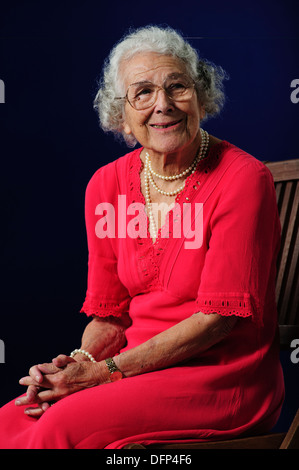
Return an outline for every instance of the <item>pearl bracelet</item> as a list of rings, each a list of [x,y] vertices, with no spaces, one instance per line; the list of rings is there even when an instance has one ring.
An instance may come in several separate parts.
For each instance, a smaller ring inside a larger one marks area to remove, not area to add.
[[[84,355],[92,362],[96,362],[96,361],[92,355],[88,352],[82,349],[75,349],[75,350],[71,352],[70,357],[72,357],[72,358],[78,353],[80,353]]]

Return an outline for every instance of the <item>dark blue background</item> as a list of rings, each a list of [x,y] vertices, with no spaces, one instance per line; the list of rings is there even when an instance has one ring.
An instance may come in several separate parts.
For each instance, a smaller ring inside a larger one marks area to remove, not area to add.
[[[139,0],[123,3],[80,1],[65,2],[35,1],[11,1],[0,7],[0,77],[5,83],[6,104],[0,104],[1,204],[1,249],[2,267],[0,337],[5,343],[5,364],[0,364],[0,405],[24,391],[17,381],[35,363],[49,360],[60,352],[67,353],[80,345],[81,334],[86,322],[85,315],[78,313],[85,296],[87,265],[87,252],[84,219],[84,193],[88,181],[97,168],[127,152],[127,148],[100,131],[92,104],[103,62],[112,47],[129,28],[150,24],[169,25],[180,30],[203,55],[225,69],[232,78],[226,83],[227,103],[220,117],[207,123],[205,127],[210,133],[235,144],[262,160],[285,160],[299,157],[297,151],[299,104],[291,103],[291,81],[299,77],[298,51],[299,47],[298,24],[298,9],[295,1],[253,0],[247,3],[238,1],[147,1],[143,3]],[[298,403],[297,394],[299,365],[290,363],[289,352],[282,354],[286,375],[288,400],[277,428],[284,429]]]

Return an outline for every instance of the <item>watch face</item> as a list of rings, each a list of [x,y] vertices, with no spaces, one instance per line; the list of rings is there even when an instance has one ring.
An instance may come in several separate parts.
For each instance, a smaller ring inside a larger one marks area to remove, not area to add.
[[[123,377],[123,375],[121,371],[117,370],[118,371],[113,372],[110,377],[111,382],[117,381],[122,379]]]

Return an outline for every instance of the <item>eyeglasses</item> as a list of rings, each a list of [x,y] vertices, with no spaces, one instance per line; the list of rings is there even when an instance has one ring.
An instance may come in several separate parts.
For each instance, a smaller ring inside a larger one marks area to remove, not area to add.
[[[184,74],[173,74],[166,78],[161,86],[156,85],[149,81],[143,81],[131,84],[129,86],[125,97],[118,97],[114,99],[120,99],[127,100],[132,107],[137,110],[143,110],[149,108],[156,102],[159,90],[163,90],[170,99],[178,102],[191,100],[194,92],[195,82],[190,77]]]

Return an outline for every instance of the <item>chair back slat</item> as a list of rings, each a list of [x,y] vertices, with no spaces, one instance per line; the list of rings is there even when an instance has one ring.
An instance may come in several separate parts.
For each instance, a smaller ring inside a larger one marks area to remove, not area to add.
[[[283,207],[281,214],[282,232],[281,256],[278,260],[277,282],[276,287],[277,303],[280,316],[280,321],[284,324],[294,321],[296,312],[292,310],[291,306],[296,296],[295,286],[296,282],[295,276],[298,265],[298,250],[299,246],[298,233],[298,212],[299,190],[298,182],[286,182],[285,201],[286,209]]]
[[[281,225],[281,245],[277,263],[276,294],[276,299],[279,316],[279,324],[285,327],[287,325],[292,326],[299,325],[299,265],[298,261],[299,247],[299,236],[298,232],[299,220],[298,208],[299,206],[299,159],[280,162],[270,162],[266,163],[273,176],[276,190],[277,202]]]

